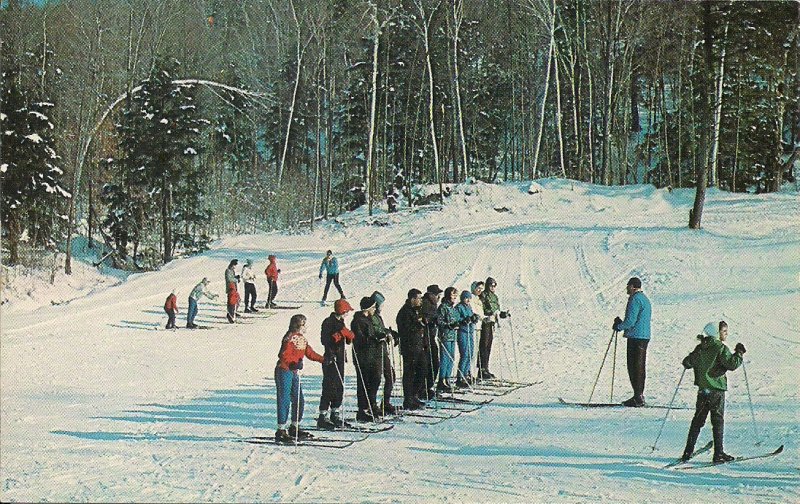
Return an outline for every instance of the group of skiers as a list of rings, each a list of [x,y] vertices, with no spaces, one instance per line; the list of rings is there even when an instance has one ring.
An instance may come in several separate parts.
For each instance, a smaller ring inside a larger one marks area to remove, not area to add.
[[[402,358],[404,410],[423,409],[429,400],[458,388],[468,388],[477,381],[495,379],[489,368],[493,339],[500,320],[512,316],[508,310],[502,310],[496,293],[497,283],[492,277],[471,283],[469,290],[458,291],[454,286],[443,290],[436,284],[429,285],[424,293],[415,288],[408,291],[406,301],[395,317],[396,330],[386,326],[381,310],[385,297],[377,291],[361,299],[348,330],[345,318],[353,310],[340,286],[338,260],[329,249],[320,265],[319,278],[327,274],[321,305],[325,305],[331,283],[341,296],[334,304],[333,311],[322,323],[319,339],[325,351],[321,357],[311,348],[306,337],[306,316],[294,315],[283,338],[275,371],[278,412],[278,427],[275,437],[279,442],[308,437],[308,433],[299,428],[304,403],[299,374],[305,357],[322,364],[323,379],[317,426],[326,430],[344,426],[341,410],[345,388],[346,345],[351,345],[356,374],[357,422],[375,421],[398,410],[390,401],[396,376],[392,345],[399,347]],[[682,362],[685,369],[693,369],[698,390],[696,408],[681,461],[691,459],[698,435],[710,413],[714,440],[714,462],[725,462],[734,459],[723,450],[725,392],[727,388],[726,372],[740,367],[745,349],[739,342],[732,353],[725,344],[728,330],[727,322],[708,323],[698,337],[702,341]],[[619,331],[627,341],[627,368],[633,394],[623,405],[631,407],[645,407],[646,356],[651,334],[651,305],[637,276],[626,283],[628,298],[624,319],[616,317],[612,325],[614,339]],[[238,261],[233,259],[225,272],[228,322],[235,322],[239,299],[238,282],[244,280],[246,313],[256,312],[257,293],[252,260],[248,259],[238,276],[235,271]],[[189,297],[187,328],[196,328],[197,305],[202,296],[215,300],[217,295],[207,291],[208,277],[194,287]],[[265,271],[270,291],[265,307],[275,307],[279,269],[273,254]],[[177,299],[174,290],[167,298],[164,308],[168,316],[167,328],[176,328]],[[383,396],[379,405],[376,397],[383,379]],[[473,357],[476,363],[476,374],[472,373]],[[474,349],[478,337],[477,356]],[[459,359],[456,365],[456,347]]]
[[[278,427],[275,437],[278,442],[310,436],[298,426],[302,418],[304,400],[298,372],[303,368],[303,357],[322,363],[323,378],[317,428],[332,429],[345,425],[340,409],[344,398],[346,350],[348,344],[352,345],[352,358],[356,373],[357,421],[370,422],[398,412],[391,399],[395,378],[392,345],[399,346],[403,361],[403,409],[411,410],[423,409],[428,401],[455,388],[467,388],[477,380],[488,380],[494,378],[488,367],[495,327],[500,319],[510,317],[510,311],[501,310],[496,292],[497,282],[491,277],[486,280],[473,282],[470,290],[459,292],[454,286],[443,290],[436,284],[429,285],[424,294],[418,289],[409,290],[404,304],[395,317],[397,331],[385,325],[381,311],[385,298],[378,290],[367,297],[363,297],[348,329],[344,317],[354,309],[344,297],[334,302],[334,310],[321,324],[320,339],[324,352],[322,357],[312,349],[306,336],[305,317],[299,314],[294,316],[282,341],[275,372],[278,401]],[[477,377],[471,372],[475,334],[480,334]],[[383,399],[378,404],[377,395],[383,379]],[[459,353],[458,367],[454,369],[456,345]],[[287,424],[288,417],[291,404],[291,424]]]

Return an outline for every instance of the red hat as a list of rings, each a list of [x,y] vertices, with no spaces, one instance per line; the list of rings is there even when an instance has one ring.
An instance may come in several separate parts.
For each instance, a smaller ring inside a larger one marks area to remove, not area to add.
[[[348,312],[353,310],[353,309],[346,299],[339,299],[334,302],[334,310],[337,315],[343,315]]]

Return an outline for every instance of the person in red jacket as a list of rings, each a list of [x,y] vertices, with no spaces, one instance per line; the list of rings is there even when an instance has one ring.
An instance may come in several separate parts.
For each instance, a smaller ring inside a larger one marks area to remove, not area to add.
[[[278,425],[275,435],[276,442],[281,443],[292,442],[299,439],[307,439],[313,436],[299,427],[303,412],[304,404],[304,399],[300,381],[299,371],[303,369],[303,358],[307,357],[313,361],[323,363],[323,358],[312,349],[305,336],[306,328],[306,317],[300,313],[291,317],[288,331],[283,338],[274,375],[276,384]],[[288,430],[286,425],[289,415],[291,405],[292,420]]]
[[[168,316],[168,321],[165,327],[167,329],[176,329],[175,321],[176,319],[176,314],[178,313],[177,302],[177,298],[174,289],[167,298],[165,302],[164,309]]]
[[[228,292],[227,305],[227,319],[229,323],[235,323],[236,313],[237,307],[240,301],[240,297],[238,291],[237,282],[230,282],[227,287]]]
[[[328,429],[340,428],[345,425],[339,410],[343,401],[346,354],[345,349],[346,345],[351,343],[356,335],[346,327],[344,318],[347,313],[354,310],[346,299],[339,299],[334,304],[334,312],[321,323],[321,342],[325,349],[324,353],[322,389],[317,422],[317,428]],[[331,410],[330,421],[327,417],[329,407]]]
[[[278,274],[282,271],[277,267],[276,260],[276,255],[268,255],[269,264],[265,270],[269,286],[268,299],[264,308],[274,308],[275,306],[274,300],[278,291]]]

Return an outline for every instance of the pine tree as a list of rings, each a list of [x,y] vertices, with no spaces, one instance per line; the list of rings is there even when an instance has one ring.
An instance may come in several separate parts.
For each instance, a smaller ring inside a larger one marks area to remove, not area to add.
[[[0,168],[0,183],[2,187],[2,223],[9,246],[9,264],[20,262],[19,245],[25,234],[33,246],[43,246],[49,249],[55,248],[58,237],[57,219],[64,218],[65,201],[72,196],[61,185],[61,159],[54,148],[54,126],[48,117],[54,105],[46,96],[47,80],[42,79],[34,84],[31,74],[35,77],[42,67],[41,52],[26,54],[22,65],[4,55],[3,59],[2,88],[0,92],[0,131],[3,135]],[[49,48],[45,48],[47,56],[52,56]]]

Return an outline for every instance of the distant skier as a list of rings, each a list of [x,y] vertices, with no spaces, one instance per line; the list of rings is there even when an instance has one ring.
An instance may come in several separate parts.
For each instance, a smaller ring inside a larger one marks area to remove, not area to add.
[[[239,305],[241,300],[236,282],[231,282],[228,284],[227,303],[227,319],[229,323],[235,323],[237,313],[237,309]]]
[[[268,299],[265,305],[265,308],[275,308],[276,306],[274,302],[278,292],[278,277],[281,270],[277,266],[275,255],[268,255],[269,264],[265,270],[269,287]]]
[[[343,401],[346,354],[346,345],[351,344],[355,336],[353,332],[345,326],[344,316],[353,309],[345,299],[340,299],[334,302],[334,311],[322,322],[321,331],[321,342],[324,347],[324,359],[322,367],[323,376],[322,383],[322,391],[317,422],[317,428],[330,429],[343,427],[344,423],[339,409]],[[331,411],[329,420],[327,416],[329,407]]]
[[[645,405],[643,393],[645,387],[647,347],[651,336],[651,305],[649,300],[642,291],[642,284],[640,279],[636,277],[631,277],[626,286],[626,291],[629,297],[626,308],[624,321],[617,316],[612,327],[614,331],[624,331],[623,335],[627,340],[627,366],[629,377],[633,390],[633,396],[621,404],[631,407],[641,407]]]
[[[495,328],[499,323],[499,319],[510,317],[510,311],[501,311],[499,300],[496,293],[497,283],[494,278],[488,277],[485,283],[486,290],[483,293],[483,310],[485,315],[482,326],[478,350],[478,379],[492,379],[496,376],[489,371],[489,364]]]
[[[241,276],[236,274],[235,270],[235,266],[239,264],[237,259],[232,259],[225,271],[225,277],[226,295],[230,287],[229,287],[231,283],[237,284]]]
[[[207,287],[210,282],[208,278],[204,277],[193,289],[190,294],[188,300],[187,323],[187,328],[194,329],[198,327],[194,322],[194,320],[198,312],[198,302],[203,295],[212,300],[216,299],[218,295],[206,291]]]
[[[711,418],[714,448],[713,462],[727,462],[735,459],[723,451],[725,391],[727,390],[726,372],[736,370],[742,363],[746,349],[742,343],[737,343],[732,354],[725,343],[728,333],[727,322],[721,321],[718,326],[715,322],[708,323],[698,337],[701,341],[693,351],[683,359],[682,363],[685,369],[694,369],[695,383],[698,387],[696,410],[690,426],[685,448],[681,460],[686,461],[691,458],[697,439],[709,413]]]
[[[485,288],[485,283],[481,280],[472,282],[470,289],[473,296],[471,303],[472,312],[477,315],[474,327],[473,348],[473,358],[476,357],[476,348],[474,342],[475,338],[480,338],[484,321],[487,318],[483,308],[483,295]],[[478,369],[480,369],[479,363],[476,358],[476,374]]]
[[[458,296],[458,290],[454,287],[449,287],[445,289],[444,296],[437,311],[437,323],[439,331],[440,353],[440,361],[439,378],[436,390],[439,392],[444,392],[448,393],[453,392],[453,387],[450,381],[454,362],[455,347],[456,343],[458,328],[460,324],[460,317],[455,307]]]
[[[177,298],[174,289],[168,296],[165,301],[164,309],[168,316],[168,321],[165,327],[167,329],[175,329],[176,327],[175,322],[177,313],[179,312],[177,306]]]
[[[258,312],[258,310],[255,306],[257,296],[257,292],[255,283],[256,279],[256,274],[252,267],[253,263],[251,259],[247,259],[241,273],[241,277],[244,282],[245,297],[244,297],[245,313]]]
[[[439,372],[440,359],[439,361],[437,313],[438,305],[443,292],[437,284],[433,284],[428,286],[422,300],[420,311],[426,323],[427,351],[428,355],[426,356],[427,362],[426,387],[425,394],[426,398],[432,398],[436,393],[436,378]]]
[[[422,302],[422,292],[417,289],[409,289],[407,296],[407,300],[396,316],[396,320],[400,351],[403,358],[403,376],[402,380],[404,401],[402,406],[406,410],[417,410],[425,406],[421,399],[425,396],[425,377],[427,370],[428,353],[427,348],[427,338],[425,332],[426,325],[420,310]]]
[[[327,250],[325,258],[322,261],[319,272],[319,277],[321,280],[324,271],[326,274],[326,282],[323,295],[321,302],[321,306],[325,304],[330,286],[332,282],[338,291],[341,299],[346,299],[339,282],[339,270],[338,259],[333,254],[332,250]]]
[[[303,369],[303,358],[307,357],[316,362],[323,363],[323,357],[316,353],[309,344],[305,336],[306,328],[306,317],[300,313],[292,316],[288,330],[283,338],[274,374],[276,384],[278,425],[275,435],[275,440],[280,443],[291,442],[296,439],[307,439],[313,436],[299,427],[303,415],[304,399],[300,381],[299,371]],[[291,424],[287,430],[287,422],[291,407]]]
[[[384,380],[383,399],[381,406],[382,415],[392,415],[396,414],[396,408],[392,405],[390,401],[394,383],[396,379],[396,375],[391,356],[393,351],[392,344],[397,345],[398,341],[396,340],[397,332],[385,326],[381,313],[381,309],[385,299],[381,292],[376,291],[370,296],[375,302],[376,309],[371,319],[376,335],[383,340],[381,344],[382,362],[381,367],[382,375]]]
[[[375,421],[380,412],[377,403],[376,398],[381,379],[382,347],[384,337],[377,335],[371,319],[376,310],[375,301],[370,297],[363,297],[360,302],[360,310],[354,314],[351,326],[352,330],[355,335],[352,351],[356,370],[358,410],[356,420],[360,422]]]

